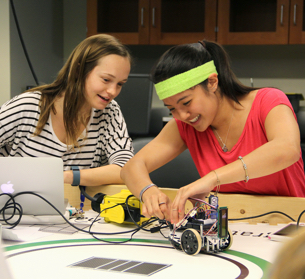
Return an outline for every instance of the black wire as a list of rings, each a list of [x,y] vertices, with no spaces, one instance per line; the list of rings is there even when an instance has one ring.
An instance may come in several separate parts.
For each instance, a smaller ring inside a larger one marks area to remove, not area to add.
[[[39,85],[39,83],[35,73],[32,65],[28,54],[26,48],[22,35],[18,21],[14,5],[13,0],[10,0],[10,4],[11,4],[12,11],[16,25],[19,36],[24,52],[26,58],[32,74],[37,86]]]
[[[118,204],[114,206],[107,208],[106,207],[103,211],[107,209],[110,209],[119,205],[126,205],[126,208],[131,219],[134,224],[139,228],[143,230],[148,232],[152,232],[151,230],[147,229],[145,229],[146,223],[150,221],[151,220],[156,220],[158,219],[154,217],[142,223],[144,225],[140,227],[136,221],[134,219],[132,215],[129,206],[128,201],[131,197],[135,197],[132,194],[126,197],[125,203]],[[86,187],[80,185],[79,187],[81,192],[87,199],[92,201],[96,201],[96,199],[87,194],[86,189]],[[91,228],[93,223],[92,223],[89,229],[89,232]],[[99,215],[101,212],[100,210]],[[161,230],[161,227],[160,228]]]
[[[160,234],[165,238],[168,239],[169,237],[164,235],[162,231],[162,229],[167,228],[170,226],[168,225],[167,225],[163,227],[162,226],[161,224],[160,228],[160,232],[159,230]]]
[[[96,237],[93,233],[92,236],[92,237],[96,239],[97,240],[108,243],[113,244],[121,244],[131,241],[134,234],[140,230],[138,229],[136,229],[132,234],[130,238],[122,241],[107,241],[107,240]]]
[[[125,204],[123,203],[119,204],[117,204],[115,205],[104,209],[99,213],[91,224],[89,228],[89,232],[91,235],[91,236],[100,241],[113,244],[120,244],[125,243],[131,241],[135,233],[136,233],[142,229],[144,229],[145,226],[155,222],[155,218],[151,218],[140,226],[135,222],[135,223],[137,226],[136,230],[135,228],[134,230],[129,239],[128,239],[121,241],[109,241],[104,239],[98,238],[94,235],[95,233],[90,232],[91,229],[93,225],[97,220],[97,219],[103,211],[113,208],[117,206],[121,206]],[[129,198],[134,195],[130,195],[126,200],[127,203]],[[131,215],[129,210],[129,212],[130,216],[133,221],[135,221],[134,220]],[[149,231],[148,229],[147,231]],[[127,206],[128,208],[128,205]]]
[[[15,195],[9,195],[11,199],[13,199],[21,195],[30,194],[36,196],[40,198],[50,205],[53,209],[57,211],[62,218],[71,226],[77,230],[83,232],[91,234],[104,235],[113,235],[127,233],[131,233],[135,231],[137,229],[127,230],[129,231],[117,232],[108,233],[98,232],[90,232],[77,227],[73,223],[69,222],[61,212],[51,203],[46,199],[40,195],[36,193],[27,191],[23,191],[25,192],[20,192]],[[0,211],[1,212],[2,210],[6,210],[4,206]],[[4,220],[0,220],[1,221],[3,221],[7,223],[5,217]],[[18,225],[19,221],[18,223],[14,225],[14,226]],[[20,220],[22,216],[23,215],[20,215]],[[0,194],[0,198],[2,195],[4,194]],[[114,205],[116,206],[120,205],[118,204],[119,205]]]
[[[101,212],[108,209],[115,208],[113,207],[124,205],[124,203],[120,204],[117,204],[111,207],[107,208],[106,208],[97,215],[95,219],[91,224],[88,231],[81,229],[77,227],[73,224],[69,222],[61,212],[51,203],[46,199],[37,193],[25,191],[24,192],[20,192],[15,195],[5,194],[0,194],[0,198],[3,195],[8,195],[10,198],[6,203],[4,207],[0,210],[0,213],[3,209],[4,211],[6,210],[5,206],[7,206],[12,199],[13,203],[13,204],[17,204],[14,200],[17,196],[28,194],[31,194],[40,198],[50,205],[53,209],[55,209],[64,220],[71,226],[79,231],[84,232],[89,234],[96,239],[105,242],[113,244],[118,244],[127,242],[132,240],[133,235],[146,226],[153,222],[155,222],[155,218],[152,218],[146,222],[141,225],[143,226],[138,227],[138,228],[126,231],[108,233],[96,232],[92,232],[91,229],[93,225],[97,220],[97,219],[100,215]],[[113,241],[109,241],[99,238],[98,238],[94,235],[112,235],[123,234],[126,233],[132,233],[131,237],[129,239],[122,241],[115,242]],[[23,213],[21,205],[18,204],[19,205],[21,209],[20,213],[19,218],[12,228],[8,228],[11,229],[18,225],[22,217],[22,213]],[[9,224],[3,213],[4,219],[5,220],[0,220],[0,221],[4,221]],[[15,208],[11,207],[9,207],[14,209],[14,214],[15,212]],[[16,207],[17,211],[19,210]],[[11,219],[12,217],[8,218]]]
[[[243,220],[252,219],[264,216],[270,214],[276,213],[284,215],[293,221],[295,221],[292,217],[283,212],[277,211],[270,211],[272,212],[268,212],[260,215],[247,217],[241,218],[228,219],[228,221],[236,221]]]
[[[87,193],[85,189],[86,189],[86,186],[81,186],[80,184],[79,188],[81,192],[88,200],[93,201],[97,201],[95,199],[88,194]]]
[[[297,223],[297,227],[299,227],[299,223],[302,216],[305,212],[305,210],[303,211],[302,211],[298,218]]]
[[[5,195],[9,196],[9,198],[2,209],[0,210],[0,214],[2,211],[3,220],[0,219],[0,221],[4,221],[4,219],[6,223],[12,226],[12,227],[9,228],[11,229],[17,226],[20,222],[23,212],[21,205],[18,203],[16,203],[12,195],[7,193],[4,193],[0,195],[1,196]],[[8,222],[8,220],[11,220],[16,214],[16,209],[19,213],[19,218],[13,223]],[[12,212],[10,217],[9,218],[5,217],[5,211],[9,209],[13,209],[13,212]],[[12,201],[12,202],[9,201],[13,200]]]
[[[79,228],[72,223],[68,221],[65,217],[55,206],[42,196],[34,192],[24,191],[25,192],[20,192],[14,195],[4,193],[0,194],[0,197],[4,195],[9,196],[9,198],[6,202],[3,208],[0,209],[0,214],[2,212],[3,220],[0,219],[0,221],[3,221],[8,224],[13,226],[8,229],[12,229],[20,223],[23,213],[22,206],[18,203],[15,202],[15,198],[22,195],[29,194],[36,196],[40,198],[50,205],[68,224],[77,230],[82,232],[89,233],[93,237],[98,240],[114,244],[118,244],[127,242],[132,240],[133,235],[142,229],[146,231],[151,231],[143,228],[156,221],[158,218],[151,218],[140,226],[136,223],[130,213],[128,202],[128,200],[132,195],[128,196],[125,203],[117,204],[111,207],[106,208],[97,215],[95,219],[91,224],[89,228],[89,231]],[[119,232],[106,233],[100,232],[92,232],[91,229],[93,225],[97,220],[97,219],[104,210],[110,209],[119,206],[123,205],[126,203],[128,212],[131,218],[137,226],[137,228],[131,230]],[[132,233],[131,237],[126,240],[118,242],[108,241],[96,237],[93,235],[112,235],[123,234],[125,233]],[[287,217],[293,221],[296,221],[291,217],[284,212],[276,211],[272,211],[260,215],[241,218],[228,219],[228,221],[234,221],[252,219],[275,213],[282,214]],[[19,212],[19,216],[18,220],[14,223],[9,223],[8,220],[12,219],[17,210]],[[9,209],[13,209],[13,212],[10,218],[5,217],[5,211]],[[297,222],[298,227],[300,220],[305,211],[304,209],[299,216]],[[168,226],[162,227],[162,224],[159,228],[162,235],[166,238],[160,230]]]
[[[133,197],[135,195],[129,195],[126,199],[125,203],[128,213],[130,217],[133,222],[138,228],[148,232],[151,232],[151,230],[143,228],[145,227],[145,225],[143,226],[139,226],[137,222],[134,220],[130,211],[128,202],[129,198]],[[144,224],[149,221],[152,220],[157,220],[157,218],[153,217],[154,218],[151,218],[147,221],[142,223]]]
[[[98,240],[101,241],[108,243],[115,244],[120,244],[125,243],[131,241],[134,235],[142,229],[143,229],[143,227],[152,223],[156,221],[154,220],[149,220],[151,221],[147,221],[146,224],[144,224],[138,228],[134,229],[134,231],[131,235],[130,238],[122,241],[110,241],[103,239],[95,237],[94,234],[90,234],[93,235],[91,236]]]
[[[276,213],[281,214],[287,217],[293,221],[295,222],[295,220],[290,216],[283,212],[277,211],[272,211],[260,215],[247,217],[241,218],[228,219],[228,221],[238,221],[242,220],[253,219],[265,216],[265,215],[272,214]],[[129,198],[133,197],[134,195],[133,196],[132,194],[127,197],[125,202],[128,213],[131,219],[135,225],[139,228],[141,228],[140,227],[137,222],[135,222],[130,211],[128,202]],[[162,232],[161,233],[161,229],[168,227],[168,225],[164,227],[162,227],[162,225],[159,227],[161,235],[166,238]],[[300,214],[300,215],[297,222],[297,226],[299,226],[299,221],[305,210]],[[85,187],[82,186],[84,189],[81,189],[82,191],[83,195],[85,193]],[[145,229],[143,228],[144,231],[152,232],[151,230]],[[89,195],[89,199],[91,199],[92,201],[92,199]],[[88,198],[88,195],[85,196]],[[157,220],[157,218],[154,219]],[[80,187],[81,188],[81,185]]]
[[[123,241],[119,241],[113,242],[115,241],[109,241],[104,239],[98,238],[94,235],[96,233],[92,233],[91,230],[92,227],[95,222],[97,222],[97,219],[103,211],[113,208],[117,206],[124,205],[122,204],[118,204],[114,205],[114,206],[103,209],[96,217],[91,224],[88,231],[91,236],[96,239],[100,241],[107,242],[105,243],[117,244],[121,244],[129,241],[133,238],[131,237],[140,229],[134,229],[134,231],[129,239]]]

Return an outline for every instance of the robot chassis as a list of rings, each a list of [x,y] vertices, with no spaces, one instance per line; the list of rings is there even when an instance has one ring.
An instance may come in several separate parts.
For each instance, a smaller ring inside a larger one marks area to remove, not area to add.
[[[216,253],[230,248],[232,244],[233,240],[232,234],[228,227],[228,207],[222,207],[218,208],[218,197],[210,194],[209,199],[209,203],[198,199],[192,199],[196,201],[195,207],[190,210],[181,221],[174,225],[170,225],[171,231],[168,237],[174,248],[181,250],[190,255],[196,255],[201,251],[205,253]]]

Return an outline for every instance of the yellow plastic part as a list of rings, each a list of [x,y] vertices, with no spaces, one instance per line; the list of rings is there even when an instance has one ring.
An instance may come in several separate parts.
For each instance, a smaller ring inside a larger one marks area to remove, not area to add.
[[[122,205],[115,206],[115,205],[120,204],[125,204],[127,197],[132,194],[129,190],[125,189],[122,189],[121,192],[111,196],[106,195],[104,198],[104,202],[100,205],[101,211],[100,217],[104,217],[105,222],[113,222],[121,224],[124,223],[129,224],[133,224],[133,222],[129,222],[125,221],[125,213]],[[139,208],[140,208],[140,212],[142,213],[142,205],[138,199],[133,196],[128,199],[128,205],[132,207]],[[143,218],[141,217],[139,222],[137,223],[140,225],[145,221],[149,219],[147,218]],[[112,208],[109,207],[114,207]]]

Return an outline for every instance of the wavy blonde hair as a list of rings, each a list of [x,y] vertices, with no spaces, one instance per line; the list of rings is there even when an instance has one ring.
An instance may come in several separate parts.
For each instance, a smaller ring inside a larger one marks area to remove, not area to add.
[[[113,54],[128,58],[131,64],[131,56],[128,50],[119,40],[112,36],[104,34],[99,34],[87,38],[80,43],[73,51],[68,59],[58,74],[53,83],[36,87],[27,91],[40,91],[42,94],[41,99],[39,104],[41,112],[37,126],[34,135],[39,135],[46,123],[50,114],[51,110],[56,113],[54,104],[56,99],[64,93],[63,119],[67,137],[67,145],[69,144],[74,147],[78,147],[77,138],[77,133],[79,125],[81,124],[85,125],[85,119],[81,119],[78,114],[85,102],[85,82],[88,75],[97,65],[100,58]]]

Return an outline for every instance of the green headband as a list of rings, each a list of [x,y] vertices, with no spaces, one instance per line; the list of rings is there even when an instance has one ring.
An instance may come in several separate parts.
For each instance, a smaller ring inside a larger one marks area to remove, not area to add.
[[[213,60],[204,64],[192,69],[185,72],[172,77],[159,83],[155,84],[155,88],[158,96],[160,100],[170,97],[176,94],[184,91],[202,82],[207,79],[210,75],[214,73],[218,74]]]

